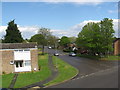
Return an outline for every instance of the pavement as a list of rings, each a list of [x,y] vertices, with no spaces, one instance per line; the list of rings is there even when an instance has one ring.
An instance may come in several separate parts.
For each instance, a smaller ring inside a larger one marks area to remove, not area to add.
[[[17,79],[18,75],[18,72],[17,74],[16,72],[11,82],[9,87],[7,88],[13,88]]]
[[[58,71],[55,67],[52,61],[52,56],[53,55],[49,54],[49,58],[48,61],[49,67],[51,70],[51,76],[46,79],[46,80],[32,84],[24,87],[22,88],[26,88],[30,90],[34,89],[38,88],[36,89],[41,88],[43,88],[45,83],[47,83],[52,80],[58,75]]]
[[[118,61],[108,61],[94,60],[85,58],[77,57],[72,57],[68,55],[69,54],[63,52],[59,50],[57,50],[60,54],[60,56],[58,56],[58,57],[71,65],[75,67],[79,70],[79,74],[74,78],[73,79],[63,83],[56,85],[48,87],[49,88],[118,88]],[[46,52],[52,53],[53,55],[56,50],[52,49],[46,49]]]

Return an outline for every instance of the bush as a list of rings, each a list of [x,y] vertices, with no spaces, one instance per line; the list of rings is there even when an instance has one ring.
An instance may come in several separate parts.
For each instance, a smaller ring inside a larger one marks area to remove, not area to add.
[[[4,72],[3,70],[2,74],[6,74],[5,70]]]
[[[120,56],[120,54],[117,55]]]
[[[63,49],[63,52],[71,52],[71,50],[69,49]]]

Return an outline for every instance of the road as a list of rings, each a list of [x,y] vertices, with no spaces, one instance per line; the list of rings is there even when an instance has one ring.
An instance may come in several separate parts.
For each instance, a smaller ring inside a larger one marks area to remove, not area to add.
[[[118,61],[102,61],[94,60],[78,57],[72,57],[68,55],[68,54],[58,50],[58,51],[60,54],[60,56],[57,56],[61,59],[73,66],[79,70],[79,74],[74,78],[68,81],[61,84],[55,85],[48,88],[118,88]],[[56,51],[53,49],[46,49],[46,51],[52,54]]]

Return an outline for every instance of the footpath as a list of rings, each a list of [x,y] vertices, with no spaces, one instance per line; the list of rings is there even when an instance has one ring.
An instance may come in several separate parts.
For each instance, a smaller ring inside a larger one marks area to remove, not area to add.
[[[51,70],[51,76],[46,79],[46,80],[32,84],[21,88],[25,88],[30,89],[37,88],[41,88],[45,87],[44,84],[47,83],[52,80],[58,75],[58,71],[55,67],[52,60],[52,56],[53,55],[49,54],[48,59],[48,63],[49,67]]]

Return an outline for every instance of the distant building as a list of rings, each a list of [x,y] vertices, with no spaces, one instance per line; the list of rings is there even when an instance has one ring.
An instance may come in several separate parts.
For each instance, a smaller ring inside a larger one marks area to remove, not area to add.
[[[9,73],[18,72],[24,72],[33,71],[37,71],[38,69],[38,53],[37,44],[35,43],[1,43],[0,46],[0,55],[1,53],[0,61],[1,59],[0,63],[2,70],[1,72]]]
[[[114,42],[114,55],[119,55],[120,53],[120,38],[117,38]]]

